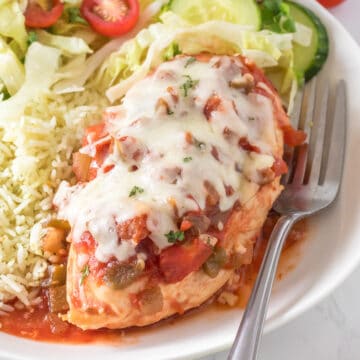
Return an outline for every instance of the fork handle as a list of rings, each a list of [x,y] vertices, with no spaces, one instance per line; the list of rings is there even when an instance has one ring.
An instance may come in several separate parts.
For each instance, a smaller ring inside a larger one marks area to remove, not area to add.
[[[300,219],[300,215],[285,215],[280,217],[275,226],[270,237],[269,241],[262,264],[245,311],[234,342],[227,360],[256,360],[257,358],[260,339],[262,333],[271,291],[273,284],[282,248],[289,232],[296,221]]]

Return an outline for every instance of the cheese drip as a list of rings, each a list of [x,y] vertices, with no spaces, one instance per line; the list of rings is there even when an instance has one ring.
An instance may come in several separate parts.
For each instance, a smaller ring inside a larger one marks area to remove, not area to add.
[[[271,168],[274,162],[271,150],[276,144],[275,132],[276,124],[271,100],[265,96],[230,86],[232,79],[241,77],[243,65],[238,58],[225,56],[214,56],[207,62],[201,62],[189,57],[180,57],[160,65],[152,74],[140,81],[130,89],[119,106],[109,108],[106,112],[106,129],[114,140],[113,152],[106,159],[95,180],[70,187],[66,182],[61,184],[54,202],[58,209],[58,216],[69,221],[72,227],[72,238],[76,242],[85,231],[90,231],[97,243],[95,257],[104,263],[114,256],[122,262],[135,254],[136,241],[129,239],[118,239],[116,225],[140,215],[147,215],[146,224],[153,242],[161,249],[170,246],[165,235],[171,230],[177,231],[176,216],[181,216],[190,211],[205,210],[208,191],[204,183],[210,183],[219,195],[219,210],[224,211],[230,210],[238,199],[242,204],[255,195],[259,187],[262,171]],[[239,139],[245,139],[259,151],[248,151],[239,145]],[[94,143],[80,150],[84,153],[94,155]],[[142,191],[129,195],[135,185]],[[113,164],[113,169],[105,173],[102,169]]]

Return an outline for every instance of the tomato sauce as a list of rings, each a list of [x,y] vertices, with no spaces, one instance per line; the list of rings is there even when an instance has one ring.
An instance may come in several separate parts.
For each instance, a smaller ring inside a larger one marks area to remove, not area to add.
[[[9,334],[26,338],[33,340],[42,341],[78,344],[101,342],[102,343],[115,343],[119,344],[132,342],[133,337],[144,331],[150,331],[154,326],[149,326],[143,329],[109,330],[110,329],[90,330],[84,331],[77,327],[62,321],[54,314],[49,313],[46,294],[44,292],[40,294],[42,301],[37,307],[30,310],[16,310],[8,315],[0,317],[1,331]],[[242,308],[245,307],[261,264],[262,258],[266,248],[269,237],[277,219],[277,215],[271,214],[266,221],[262,233],[257,242],[254,249],[253,262],[249,265],[243,265],[239,272],[240,277],[239,288],[237,295],[239,299],[237,305]],[[289,236],[283,251],[277,274],[277,279],[280,280],[290,271],[295,267],[300,255],[299,248],[303,243],[306,238],[307,228],[307,222],[301,221],[294,227]],[[229,308],[228,306],[220,305],[215,301],[209,301],[206,306],[201,306],[201,311],[205,311],[210,306],[215,306],[222,309]],[[168,320],[164,320],[154,325],[157,326],[166,326],[169,322]],[[170,318],[170,323],[174,323],[174,318]],[[181,316],[177,318],[181,321]]]
[[[106,329],[84,331],[77,327],[62,321],[54,314],[49,313],[46,295],[42,294],[42,301],[37,307],[30,310],[15,310],[7,316],[0,317],[1,326],[1,330],[9,334],[39,341],[71,343],[83,343],[106,342],[119,339],[124,334],[120,331],[113,331]]]

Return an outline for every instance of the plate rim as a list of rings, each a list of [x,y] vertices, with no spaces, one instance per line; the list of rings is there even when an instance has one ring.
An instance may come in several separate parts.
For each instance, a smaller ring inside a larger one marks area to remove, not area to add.
[[[331,283],[327,282],[326,286],[322,285],[322,291],[310,292],[308,297],[301,300],[289,309],[286,313],[279,316],[266,323],[264,331],[266,333],[273,331],[298,317],[323,300],[342,284],[346,278],[350,276],[358,266],[360,262],[360,252],[353,256],[337,275],[337,276]],[[314,0],[302,0],[303,3],[317,14],[322,19],[326,19],[331,25],[331,32],[335,31],[339,31],[347,38],[348,42],[353,44],[352,52],[355,48],[360,60],[360,49],[359,45],[345,27],[333,15]],[[166,358],[166,360],[195,359],[227,350],[232,345],[232,339],[225,338],[221,344],[215,343],[210,343],[207,349],[195,348],[191,349],[185,348],[177,354]],[[5,349],[0,349],[0,356],[12,360],[24,360],[37,359],[36,354],[27,356],[23,356],[17,353],[10,352]],[[17,340],[27,342],[31,345],[33,341],[26,339],[18,338],[4,333],[0,333],[0,337],[8,336]],[[44,343],[47,345],[52,345],[52,343]],[[152,359],[151,354],[147,359]],[[75,345],[79,349],[82,347]],[[349,113],[347,118],[350,119]],[[295,2],[301,2],[298,0]],[[158,356],[156,359],[160,359]]]

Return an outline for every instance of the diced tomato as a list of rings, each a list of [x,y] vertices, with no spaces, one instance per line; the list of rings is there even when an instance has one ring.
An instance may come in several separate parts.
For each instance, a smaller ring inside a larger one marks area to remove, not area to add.
[[[75,249],[79,252],[83,252],[88,254],[93,252],[95,248],[95,240],[92,235],[89,231],[85,231],[81,236],[79,240],[75,241],[74,240],[74,245]]]
[[[25,22],[26,26],[33,28],[45,28],[49,27],[55,23],[59,19],[62,14],[64,8],[64,4],[59,0],[54,0],[50,2],[48,8],[45,8],[39,4],[36,0],[30,0],[25,11]]]
[[[238,145],[243,149],[246,151],[259,153],[261,152],[258,146],[252,145],[246,137],[241,137],[238,142]]]
[[[83,0],[81,7],[81,11],[82,15],[96,32],[109,37],[119,36],[128,32],[136,25],[139,15],[140,10],[138,0]]]
[[[105,123],[99,123],[99,124],[88,127],[85,131],[85,135],[83,139],[83,146],[85,146],[89,144],[89,143],[93,143],[102,138],[108,135],[108,134],[105,127]]]
[[[190,229],[193,225],[191,221],[190,223],[190,221],[185,219],[185,220],[182,221],[180,228],[181,231],[186,231]]]
[[[222,110],[221,101],[221,97],[220,99],[217,95],[213,95],[211,96],[210,96],[205,105],[203,112],[207,120],[210,121],[211,117],[213,112]]]
[[[295,130],[291,125],[287,125],[282,127],[284,137],[284,141],[286,145],[293,147],[303,144],[306,139],[306,133],[300,130]]]
[[[117,225],[117,232],[120,239],[125,240],[129,240],[131,239],[137,243],[146,238],[149,234],[146,224],[147,220],[147,215],[143,214],[143,215],[132,218]]]
[[[110,153],[111,147],[112,142],[110,138],[106,138],[106,139],[98,141],[95,146],[96,151],[94,159],[99,167],[102,166],[102,165]]]
[[[182,245],[174,245],[162,251],[160,255],[159,263],[160,269],[167,283],[175,283],[180,281],[193,271],[197,271],[209,257],[212,253],[212,247],[197,238],[190,244]]]
[[[274,170],[275,176],[280,176],[287,173],[288,172],[288,168],[286,162],[281,158],[276,158],[272,167],[273,172]]]
[[[104,173],[106,173],[112,170],[115,166],[114,164],[109,164],[111,165],[106,165],[103,169]]]
[[[90,165],[92,160],[91,157],[86,154],[80,153],[81,152],[77,152],[73,154],[73,170],[78,181],[83,182],[84,182],[88,181],[89,177],[89,173]]]

